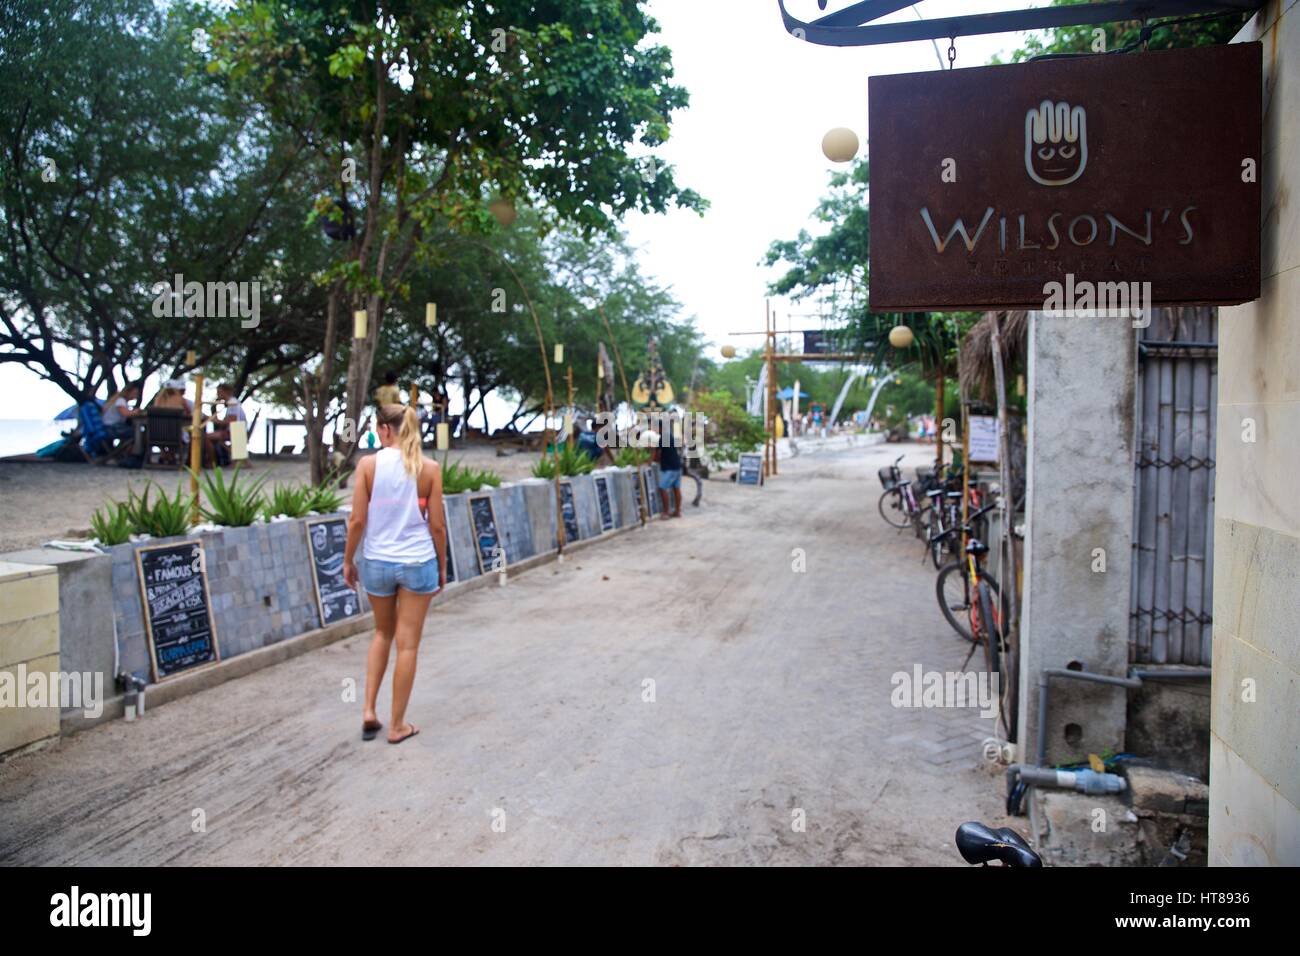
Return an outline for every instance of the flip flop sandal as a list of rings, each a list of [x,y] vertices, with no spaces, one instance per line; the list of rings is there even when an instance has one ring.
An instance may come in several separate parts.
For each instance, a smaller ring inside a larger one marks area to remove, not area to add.
[[[409,725],[412,727],[411,732],[395,740],[389,738],[388,743],[391,745],[399,744],[413,737],[419,733],[419,728],[414,725]]]
[[[362,737],[363,741],[373,740],[377,735],[379,731],[383,728],[383,722],[375,721],[373,722],[363,722]]]

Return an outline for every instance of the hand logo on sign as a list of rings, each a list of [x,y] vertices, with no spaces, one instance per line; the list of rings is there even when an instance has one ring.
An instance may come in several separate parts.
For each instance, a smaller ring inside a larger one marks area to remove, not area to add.
[[[1085,109],[1080,106],[1070,107],[1069,103],[1044,100],[1039,106],[1029,109],[1025,118],[1025,166],[1030,178],[1041,185],[1058,186],[1072,183],[1081,176],[1087,164],[1088,152]]]

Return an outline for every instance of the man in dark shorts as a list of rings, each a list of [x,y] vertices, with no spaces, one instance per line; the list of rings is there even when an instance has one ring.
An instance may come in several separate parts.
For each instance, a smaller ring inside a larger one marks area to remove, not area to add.
[[[658,462],[660,470],[659,492],[663,506],[662,520],[672,517],[681,517],[681,505],[682,501],[681,484],[683,462],[680,448],[677,443],[675,417],[671,423],[665,423],[664,432],[653,452],[654,460]],[[670,513],[670,490],[672,494],[672,509]]]

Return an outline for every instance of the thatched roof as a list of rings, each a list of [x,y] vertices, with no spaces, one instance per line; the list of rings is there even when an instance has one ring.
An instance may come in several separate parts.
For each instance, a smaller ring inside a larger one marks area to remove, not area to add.
[[[995,379],[991,348],[994,317],[1001,319],[1000,331],[1004,370],[1009,379],[1025,367],[1028,347],[1028,312],[1021,310],[989,312],[971,328],[960,345],[959,360],[961,387],[967,398],[996,403]],[[1013,379],[1006,384],[1009,389],[1013,388]]]

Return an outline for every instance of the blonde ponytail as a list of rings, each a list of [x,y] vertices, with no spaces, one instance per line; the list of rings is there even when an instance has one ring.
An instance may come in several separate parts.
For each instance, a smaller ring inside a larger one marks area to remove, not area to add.
[[[398,429],[398,444],[405,471],[413,478],[418,478],[422,469],[423,459],[419,418],[413,407],[396,404],[385,404],[379,408],[377,418],[378,422]]]

